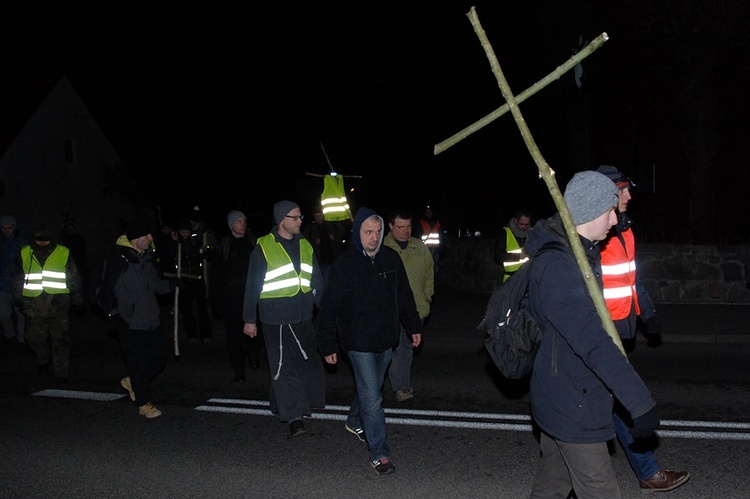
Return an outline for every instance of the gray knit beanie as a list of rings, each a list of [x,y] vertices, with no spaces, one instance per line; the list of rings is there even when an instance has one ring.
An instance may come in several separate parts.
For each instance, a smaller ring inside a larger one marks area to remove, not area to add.
[[[15,227],[16,225],[16,221],[14,217],[10,215],[5,215],[0,218],[0,225],[11,226]]]
[[[279,224],[289,212],[296,208],[299,208],[298,204],[288,200],[283,200],[275,203],[273,210],[273,214],[275,223]]]
[[[564,198],[576,226],[586,223],[595,219],[618,204],[618,188],[606,175],[590,170],[576,173],[566,186],[564,194]]]
[[[231,229],[236,222],[242,219],[246,219],[246,217],[244,213],[240,211],[235,210],[230,212],[229,213],[227,217],[227,222],[230,229]]]

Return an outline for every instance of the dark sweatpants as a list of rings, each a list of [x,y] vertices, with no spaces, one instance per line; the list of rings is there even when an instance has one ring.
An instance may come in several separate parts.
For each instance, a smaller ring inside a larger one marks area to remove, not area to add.
[[[166,364],[166,350],[164,334],[160,326],[157,330],[149,331],[128,329],[118,330],[118,336],[122,353],[132,388],[135,394],[135,404],[140,407],[151,401],[151,382],[164,368]]]
[[[311,408],[323,408],[325,404],[325,380],[322,359],[317,349],[315,331],[311,320],[300,323],[283,325],[262,323],[263,333],[271,378],[270,410],[279,416],[279,420],[285,422],[300,419],[304,416],[311,416]]]

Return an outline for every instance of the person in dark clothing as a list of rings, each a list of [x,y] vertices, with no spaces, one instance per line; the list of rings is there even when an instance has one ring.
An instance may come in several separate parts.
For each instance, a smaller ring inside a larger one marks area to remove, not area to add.
[[[171,278],[178,277],[178,262],[180,266],[179,271],[180,285],[178,311],[183,322],[186,335],[190,344],[196,344],[200,343],[206,346],[210,345],[212,338],[212,326],[206,280],[206,272],[204,268],[208,261],[214,258],[216,245],[207,246],[203,244],[204,238],[194,231],[189,219],[181,219],[176,226],[177,249],[179,256],[175,254],[171,259],[171,270],[164,272],[164,276]]]
[[[386,372],[392,357],[393,350],[399,343],[402,323],[414,347],[418,347],[421,341],[422,325],[406,271],[398,252],[382,244],[384,235],[384,221],[377,213],[363,206],[355,215],[350,247],[338,257],[329,270],[326,287],[316,324],[320,351],[328,364],[337,364],[339,346],[348,356],[353,371],[356,391],[344,429],[368,444],[370,462],[379,475],[395,472],[395,467],[390,460],[390,449],[386,440],[386,424],[382,401],[382,388]]]
[[[337,255],[334,251],[334,246],[341,243],[338,241],[334,241],[335,237],[333,232],[329,231],[329,224],[326,220],[321,210],[314,214],[314,220],[310,222],[305,231],[305,236],[312,245],[317,259],[325,276],[329,267]]]
[[[564,251],[544,251],[531,261],[528,312],[543,327],[542,338],[534,363],[530,384],[531,411],[534,422],[540,430],[540,464],[530,497],[567,497],[572,489],[577,497],[621,497],[620,490],[613,470],[607,444],[616,435],[612,414],[614,396],[623,405],[632,420],[630,430],[636,438],[651,436],[659,425],[657,405],[650,392],[627,359],[623,351],[604,328],[582,274],[571,249]],[[605,239],[610,229],[616,222],[617,188],[606,176],[594,171],[583,171],[575,174],[566,187],[564,197],[581,243],[601,290],[601,266],[598,242]],[[559,213],[537,223],[527,239],[524,250],[533,257],[548,241],[556,241],[569,248],[570,244]]]
[[[243,313],[244,299],[250,256],[255,246],[255,236],[247,230],[247,217],[240,211],[230,211],[227,217],[230,233],[221,239],[219,252],[213,266],[212,276],[215,292],[211,295],[216,301],[216,306],[224,323],[229,360],[234,372],[234,382],[245,381],[245,360],[248,359],[252,369],[259,369],[259,353],[262,348],[262,339],[261,335],[251,338],[243,333],[244,324]]]
[[[81,277],[82,285],[82,291],[85,297],[87,293],[87,285],[89,281],[88,262],[86,239],[78,230],[76,221],[72,219],[68,219],[65,223],[61,237],[61,243],[70,250],[71,257],[75,260],[76,266]]]
[[[269,234],[259,238],[251,256],[245,291],[243,315],[245,323],[243,332],[251,338],[258,336],[258,317],[262,323],[263,335],[271,375],[270,410],[278,415],[280,421],[289,423],[290,436],[295,437],[306,433],[302,417],[310,416],[313,408],[325,407],[325,381],[322,360],[317,351],[313,319],[314,306],[319,304],[324,284],[324,279],[311,245],[301,234],[303,216],[298,205],[285,199],[274,204],[273,215],[276,223]]]
[[[106,290],[102,302],[109,319],[110,329],[116,329],[128,376],[121,379],[121,386],[128,392],[131,399],[139,407],[139,414],[149,419],[159,417],[163,413],[151,402],[151,382],[166,366],[166,345],[160,318],[161,313],[156,295],[169,293],[174,290],[173,282],[162,278],[152,259],[153,255],[151,244],[153,240],[151,225],[148,221],[137,220],[128,224],[125,233],[118,238],[113,252],[107,259],[101,287]]]

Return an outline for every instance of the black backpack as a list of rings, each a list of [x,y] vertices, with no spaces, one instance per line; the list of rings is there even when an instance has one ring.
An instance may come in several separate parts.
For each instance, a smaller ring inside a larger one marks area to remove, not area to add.
[[[127,266],[127,260],[121,255],[115,253],[100,261],[91,272],[89,280],[89,298],[95,309],[106,317],[110,317],[119,314],[117,300],[114,293],[114,288],[120,276],[125,270]]]
[[[521,379],[531,371],[542,336],[542,327],[528,313],[525,307],[528,300],[529,273],[531,265],[536,255],[549,250],[563,252],[564,245],[560,242],[552,241],[544,244],[537,254],[524,264],[506,281],[494,289],[487,306],[483,320],[477,327],[489,334],[485,340],[485,346],[494,363],[505,377],[511,379]]]

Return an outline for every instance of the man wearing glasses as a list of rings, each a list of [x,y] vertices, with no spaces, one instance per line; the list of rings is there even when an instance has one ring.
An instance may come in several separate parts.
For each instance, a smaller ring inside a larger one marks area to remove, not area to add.
[[[243,317],[245,322],[243,332],[251,338],[258,336],[258,319],[260,319],[271,376],[270,409],[283,422],[289,422],[290,437],[295,437],[306,433],[302,417],[310,416],[313,408],[325,407],[325,382],[322,360],[317,351],[315,333],[312,320],[314,305],[318,305],[322,296],[323,276],[311,245],[300,232],[303,218],[298,204],[284,199],[274,205],[273,213],[275,224],[270,233],[258,239],[257,244],[251,255],[245,290]]]

